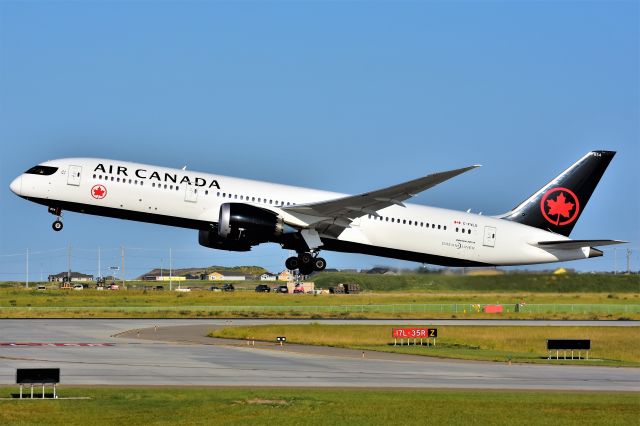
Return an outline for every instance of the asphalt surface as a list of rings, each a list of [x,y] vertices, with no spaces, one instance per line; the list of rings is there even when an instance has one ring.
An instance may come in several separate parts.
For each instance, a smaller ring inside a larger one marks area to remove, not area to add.
[[[640,391],[640,369],[584,366],[514,364],[437,359],[424,357],[366,352],[352,350],[291,345],[260,344],[248,347],[246,342],[206,338],[207,331],[220,326],[277,323],[308,323],[308,320],[117,320],[20,320],[0,320],[0,384],[15,384],[15,368],[61,367],[61,384],[112,385],[180,385],[259,386],[348,387],[376,388],[385,387],[558,390]],[[604,322],[596,321],[408,321],[363,321],[326,321],[333,324],[341,323],[405,325],[440,325],[453,324],[478,325],[521,325],[638,326],[639,322],[627,321]]]

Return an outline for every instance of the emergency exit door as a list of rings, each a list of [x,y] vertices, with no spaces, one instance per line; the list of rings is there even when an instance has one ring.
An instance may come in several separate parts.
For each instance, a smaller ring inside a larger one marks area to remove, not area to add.
[[[495,227],[485,226],[484,235],[483,245],[489,247],[494,247],[495,245],[496,233],[496,229]]]
[[[80,185],[81,175],[81,171],[82,167],[81,166],[77,166],[71,165],[68,170],[68,182],[67,180],[68,185],[78,186]]]

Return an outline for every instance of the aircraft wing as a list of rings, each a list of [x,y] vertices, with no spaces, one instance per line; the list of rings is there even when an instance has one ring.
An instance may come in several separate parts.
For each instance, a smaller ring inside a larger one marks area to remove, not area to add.
[[[379,216],[377,211],[393,205],[404,206],[403,202],[415,195],[456,176],[481,166],[475,165],[467,167],[433,174],[385,188],[357,195],[344,197],[331,200],[313,203],[284,207],[283,210],[294,215],[298,214],[317,219],[314,223],[310,223],[318,232],[336,236],[349,226],[352,221],[359,217],[370,214],[374,216]]]
[[[601,246],[627,243],[627,241],[615,240],[562,240],[560,241],[546,241],[531,243],[531,245],[545,249],[579,249],[584,247]]]

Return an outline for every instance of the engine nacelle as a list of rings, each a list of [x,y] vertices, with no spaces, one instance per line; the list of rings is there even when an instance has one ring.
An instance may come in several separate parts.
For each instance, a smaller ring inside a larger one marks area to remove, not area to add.
[[[220,237],[216,231],[210,231],[200,230],[198,236],[199,244],[205,247],[230,251],[251,251],[251,245],[245,242],[235,240],[231,240]]]
[[[218,236],[225,240],[232,240],[246,243],[250,245],[254,245],[270,241],[283,233],[284,226],[283,222],[276,213],[266,209],[242,203],[226,203],[221,205],[218,226]]]

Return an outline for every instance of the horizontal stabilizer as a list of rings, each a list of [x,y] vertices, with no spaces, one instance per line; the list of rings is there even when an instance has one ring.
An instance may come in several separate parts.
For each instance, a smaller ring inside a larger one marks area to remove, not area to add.
[[[531,245],[545,249],[579,249],[584,247],[601,246],[609,245],[622,244],[627,243],[627,241],[615,240],[562,240],[558,241],[545,241],[534,243],[530,243]]]

